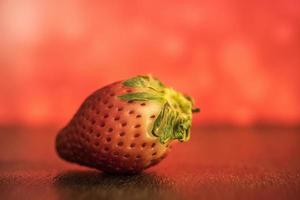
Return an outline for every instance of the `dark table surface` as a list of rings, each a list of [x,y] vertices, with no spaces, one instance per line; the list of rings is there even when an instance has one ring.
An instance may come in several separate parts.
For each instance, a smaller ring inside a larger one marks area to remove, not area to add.
[[[163,162],[139,175],[131,176],[117,176],[109,175],[93,170],[64,162],[57,157],[54,150],[54,138],[57,130],[51,129],[36,129],[14,128],[0,128],[0,199],[49,199],[53,200],[58,199],[154,199],[300,199],[300,130],[290,128],[257,128],[245,129],[223,128],[193,128],[191,142],[174,145],[171,153]]]

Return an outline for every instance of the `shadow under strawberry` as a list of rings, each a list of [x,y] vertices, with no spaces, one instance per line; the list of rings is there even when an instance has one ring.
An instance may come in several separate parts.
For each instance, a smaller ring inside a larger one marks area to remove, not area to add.
[[[157,175],[153,173],[145,173],[134,175],[115,175],[107,174],[92,170],[88,171],[81,171],[68,171],[60,174],[54,178],[54,185],[59,199],[70,199],[74,200],[81,199],[108,199],[112,200],[116,199],[120,199],[124,200],[129,199],[180,199],[180,197],[176,190],[174,182],[168,178]]]

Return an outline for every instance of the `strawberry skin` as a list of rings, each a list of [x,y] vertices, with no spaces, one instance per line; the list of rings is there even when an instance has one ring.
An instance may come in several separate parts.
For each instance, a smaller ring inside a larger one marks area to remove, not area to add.
[[[188,116],[188,126],[185,133],[179,136],[175,134],[176,130],[181,130],[184,125],[184,120],[179,120],[177,111],[174,115],[168,111],[171,104],[178,101],[169,102],[161,100],[159,96],[169,93],[159,81],[149,76],[140,76],[124,81],[116,82],[96,91],[85,100],[69,123],[58,134],[56,140],[56,149],[60,157],[68,161],[94,168],[110,173],[138,173],[145,169],[158,163],[167,156],[172,144],[175,140],[184,141],[188,139],[191,118],[190,117],[192,110],[192,103],[189,98],[182,97],[189,105],[188,109],[190,112]],[[178,123],[170,126],[170,121],[177,119]],[[151,90],[152,87],[162,92],[158,93]],[[167,116],[176,116],[169,120]],[[180,102],[176,107],[181,107]],[[168,131],[171,127],[172,131]],[[174,129],[175,126],[179,128]],[[181,95],[180,93],[175,93]]]

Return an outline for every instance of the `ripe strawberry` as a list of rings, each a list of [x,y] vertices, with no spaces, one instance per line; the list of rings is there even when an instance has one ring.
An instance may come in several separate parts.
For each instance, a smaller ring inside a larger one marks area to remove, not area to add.
[[[199,110],[197,109],[192,109],[193,103],[190,97],[185,96],[178,92],[165,86],[158,80],[148,76],[138,76],[122,82],[116,82],[96,91],[86,99],[68,125],[59,132],[56,139],[56,148],[59,156],[68,161],[95,168],[106,172],[115,173],[136,173],[160,162],[167,154],[174,140],[183,141],[189,140],[189,133],[191,124],[192,112]]]

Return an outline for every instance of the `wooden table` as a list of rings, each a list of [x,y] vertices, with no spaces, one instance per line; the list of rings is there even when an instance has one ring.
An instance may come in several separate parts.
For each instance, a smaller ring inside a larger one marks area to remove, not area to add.
[[[218,127],[212,128],[193,128],[190,142],[175,145],[171,153],[161,164],[148,170],[143,174],[132,176],[117,176],[107,175],[97,171],[64,162],[57,157],[54,150],[54,139],[57,129],[31,129],[7,127],[0,129],[0,200],[13,199],[68,199],[72,200],[81,199],[300,199],[300,130],[293,128],[262,128],[242,129]]]

